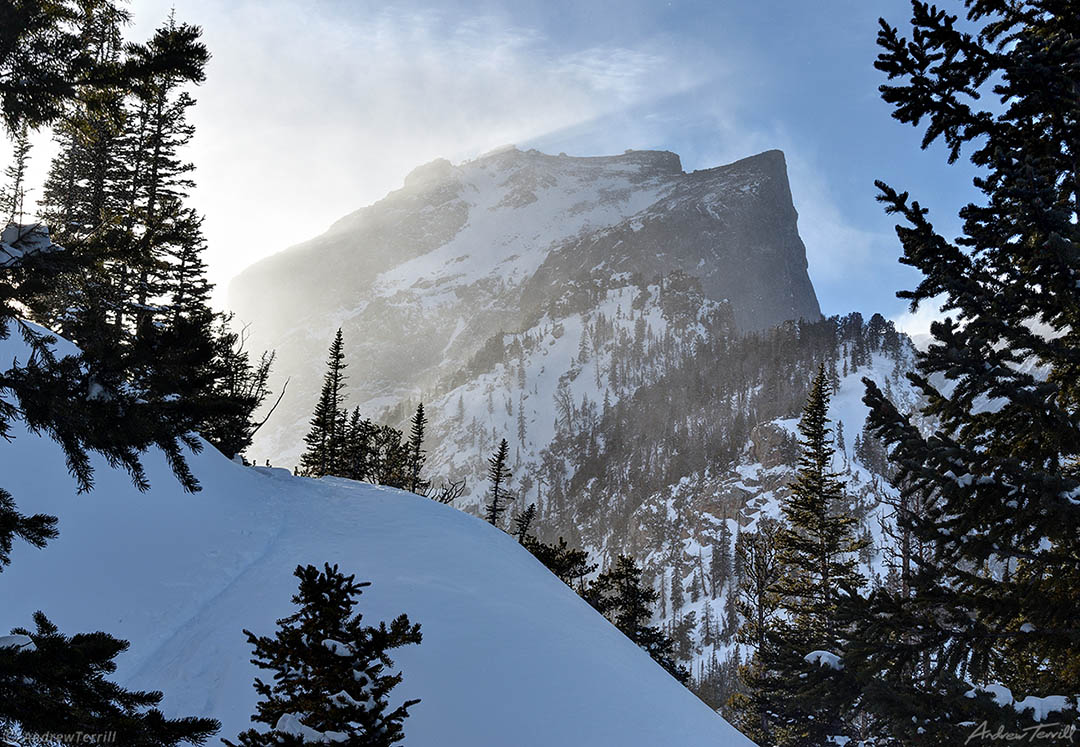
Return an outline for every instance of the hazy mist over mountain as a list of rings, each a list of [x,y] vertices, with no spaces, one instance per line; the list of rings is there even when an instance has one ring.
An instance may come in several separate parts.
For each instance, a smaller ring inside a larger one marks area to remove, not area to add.
[[[606,291],[678,272],[698,280],[704,299],[728,302],[737,328],[745,332],[765,329],[786,320],[816,320],[821,313],[811,284],[781,152],[772,151],[704,171],[683,173],[677,154],[634,150],[619,156],[572,158],[509,148],[457,166],[440,160],[415,169],[400,190],[337,221],[327,233],[252,266],[230,286],[230,304],[241,320],[259,319],[251,328],[253,346],[275,348],[279,357],[277,375],[291,378],[289,397],[252,449],[253,457],[288,464],[299,455],[302,433],[321,378],[318,364],[335,328],[343,327],[350,364],[349,402],[370,413],[437,394],[494,336],[526,330],[564,315],[566,308],[587,309]]]

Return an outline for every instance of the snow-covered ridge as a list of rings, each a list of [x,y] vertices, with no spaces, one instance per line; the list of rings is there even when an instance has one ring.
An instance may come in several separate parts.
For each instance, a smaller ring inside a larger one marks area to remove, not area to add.
[[[132,643],[120,660],[117,679],[128,687],[164,690],[167,715],[210,715],[223,721],[222,736],[232,738],[247,725],[255,700],[250,652],[242,627],[268,635],[277,619],[290,613],[296,564],[331,562],[373,584],[361,597],[359,609],[370,624],[406,613],[422,625],[423,643],[394,655],[405,678],[392,699],[422,698],[404,725],[409,745],[420,747],[502,747],[506,745],[749,745],[748,741],[702,704],[504,533],[452,508],[407,493],[339,479],[308,480],[279,469],[247,468],[227,460],[209,447],[189,460],[204,489],[195,495],[184,494],[159,453],[146,456],[151,491],[140,495],[121,474],[96,459],[97,487],[90,495],[77,496],[57,445],[17,429],[13,443],[0,445],[0,476],[22,512],[48,512],[60,517],[60,536],[42,551],[17,542],[11,565],[0,576],[0,632],[29,624],[34,610],[43,610],[65,633],[103,629]],[[26,645],[24,640],[4,637],[0,645]],[[7,343],[1,344],[0,357],[12,357]]]
[[[425,292],[425,306],[456,301],[454,289],[496,275],[504,284],[519,284],[535,273],[553,248],[580,233],[616,224],[656,203],[674,187],[674,177],[683,176],[677,154],[644,152],[609,157],[575,158],[512,150],[477,159],[455,167],[445,161],[435,161],[416,170],[407,177],[405,190],[442,188],[451,183],[469,212],[466,222],[451,240],[427,253],[397,265],[376,277],[375,286],[379,295],[390,296],[410,288],[428,288],[437,283],[445,292]],[[505,210],[513,211],[513,219],[508,221]]]

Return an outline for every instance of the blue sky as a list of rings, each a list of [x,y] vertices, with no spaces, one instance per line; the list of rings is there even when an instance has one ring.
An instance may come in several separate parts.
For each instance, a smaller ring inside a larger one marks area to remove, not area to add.
[[[197,167],[196,207],[205,212],[211,274],[220,287],[251,262],[318,234],[337,218],[398,188],[410,169],[440,156],[461,161],[508,143],[575,155],[596,155],[648,148],[676,151],[686,170],[715,166],[774,147],[784,150],[813,280],[825,314],[857,310],[897,317],[905,310],[894,291],[917,282],[913,271],[898,264],[899,248],[889,219],[874,200],[876,177],[913,192],[950,236],[957,234],[956,208],[972,198],[970,165],[947,166],[940,148],[919,151],[919,131],[895,122],[876,92],[884,77],[873,68],[878,15],[902,26],[909,14],[906,0],[647,2],[640,0],[486,0],[395,3],[343,0],[132,0],[132,38],[145,38],[175,4],[178,18],[202,25],[213,57],[193,117],[198,132],[190,154]],[[43,142],[33,161],[39,172],[47,164],[49,147]]]

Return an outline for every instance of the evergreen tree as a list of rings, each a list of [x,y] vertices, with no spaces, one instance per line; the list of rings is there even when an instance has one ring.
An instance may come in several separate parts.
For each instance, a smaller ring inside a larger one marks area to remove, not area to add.
[[[632,641],[650,654],[652,658],[674,677],[684,684],[689,681],[690,673],[676,661],[675,642],[659,628],[648,624],[653,616],[653,608],[659,599],[659,594],[650,586],[645,585],[641,579],[642,572],[632,557],[620,555],[613,566],[601,574],[589,585],[585,597],[587,601],[610,621]]]
[[[164,696],[159,691],[129,691],[105,678],[116,670],[115,658],[128,648],[129,643],[102,632],[65,636],[40,611],[34,615],[35,630],[15,629],[12,634],[25,637],[0,649],[0,738],[5,737],[5,728],[17,727],[22,734],[64,734],[107,735],[110,743],[170,747],[182,743],[201,745],[221,727],[217,720],[194,717],[167,718],[156,708]]]
[[[710,566],[711,580],[714,599],[719,595],[719,591],[727,582],[732,572],[732,537],[726,517],[721,523],[718,541],[711,546],[711,561]]]
[[[837,604],[841,594],[860,587],[865,582],[856,569],[857,559],[855,555],[865,544],[855,536],[857,521],[846,507],[845,485],[832,470],[834,451],[827,414],[830,396],[829,386],[823,365],[814,380],[799,426],[801,452],[796,477],[791,486],[791,495],[781,506],[786,522],[778,533],[777,544],[780,561],[789,571],[776,587],[792,624],[804,640],[815,648],[835,647],[837,642]]]
[[[30,431],[48,434],[60,444],[80,491],[92,489],[93,475],[88,452],[100,453],[112,464],[124,467],[140,490],[149,487],[138,455],[153,445],[161,448],[186,490],[197,490],[198,484],[188,468],[181,448],[198,452],[202,445],[192,433],[194,417],[161,397],[148,397],[144,385],[148,361],[136,362],[107,335],[99,336],[99,344],[84,347],[80,355],[57,357],[49,334],[20,321],[40,297],[65,286],[78,264],[71,251],[61,251],[43,225],[2,233],[5,250],[0,266],[0,339],[5,339],[16,329],[32,353],[25,363],[0,371],[0,435],[8,434],[11,421],[21,420]],[[8,9],[0,28],[0,116],[11,133],[51,122],[71,107],[98,112],[97,105],[115,99],[115,92],[156,71],[171,70],[180,77],[197,75],[206,51],[189,37],[182,48],[171,46],[166,55],[148,55],[139,61],[121,65],[113,51],[119,38],[117,28],[127,15],[106,0],[89,0],[83,3],[22,3]],[[37,545],[49,538],[52,525],[45,516],[25,517],[17,512],[9,495],[0,506],[0,547],[6,547],[18,535]]]
[[[753,647],[753,657],[738,668],[738,675],[745,687],[733,693],[729,705],[734,715],[734,722],[741,732],[760,744],[771,744],[773,715],[782,707],[770,690],[766,664],[776,658],[772,652],[768,632],[776,628],[780,600],[774,588],[781,575],[782,567],[777,555],[776,541],[779,525],[778,521],[766,517],[759,521],[756,531],[740,534],[736,547],[736,556],[742,569],[735,607],[743,622],[738,631],[738,640]]]
[[[201,435],[226,456],[230,458],[246,450],[258,430],[268,419],[284,395],[288,382],[282,387],[277,400],[260,421],[256,422],[254,414],[270,394],[269,379],[276,355],[272,352],[263,352],[254,365],[245,347],[247,339],[246,327],[235,331],[231,325],[232,315],[220,315],[217,320],[217,326],[213,333],[214,353],[212,364],[214,371],[209,390],[203,396],[213,401],[202,414],[198,429]]]
[[[865,381],[871,428],[887,445],[901,491],[921,506],[897,516],[902,529],[929,550],[912,571],[907,597],[885,587],[851,611],[854,628],[846,659],[858,666],[866,703],[894,740],[904,743],[961,743],[970,729],[957,724],[984,722],[1013,733],[1032,724],[1030,712],[1022,716],[972,687],[997,682],[1020,697],[1080,693],[1080,642],[1075,621],[1080,580],[1080,417],[1080,316],[1076,287],[1080,246],[1080,169],[1075,150],[1080,134],[1080,60],[1075,2],[968,2],[964,27],[945,10],[914,2],[910,39],[882,20],[876,66],[893,81],[880,88],[896,119],[922,128],[924,147],[941,138],[953,163],[964,153],[979,171],[974,183],[983,196],[962,209],[963,235],[954,243],[934,229],[927,208],[881,182],[879,199],[905,222],[896,229],[904,254],[902,261],[923,273],[918,288],[898,294],[914,306],[939,299],[948,318],[932,325],[930,347],[917,354],[918,373],[908,376],[925,397],[922,412],[930,433],[923,432],[870,381]],[[1077,717],[1074,712],[1050,718],[1068,723]],[[992,106],[978,103],[985,94],[995,97]]]
[[[496,452],[489,460],[488,478],[490,499],[485,510],[485,519],[494,526],[499,525],[501,515],[507,508],[507,504],[514,499],[508,491],[507,484],[512,476],[506,463],[509,455],[508,442],[503,438]]]
[[[59,356],[54,336],[21,320],[47,290],[63,289],[79,266],[72,254],[53,243],[46,226],[3,231],[0,267],[0,340],[14,332],[23,339],[29,354],[0,372],[0,438],[10,438],[12,422],[21,421],[30,432],[47,435],[59,444],[80,492],[92,490],[95,479],[89,454],[101,454],[111,465],[124,468],[140,491],[149,488],[140,455],[153,445],[161,450],[184,488],[193,492],[199,486],[187,465],[183,447],[197,453],[202,446],[192,432],[193,417],[160,399],[146,398],[145,371],[106,335],[99,335],[97,347]],[[113,659],[128,645],[103,633],[65,637],[39,612],[35,631],[15,631],[30,642],[0,649],[0,723],[22,732],[115,732],[118,743],[170,746],[183,741],[202,743],[218,726],[208,719],[166,719],[155,708],[161,693],[126,691],[104,678],[116,668]],[[115,21],[124,16],[108,1],[31,3],[7,4],[0,11],[0,117],[10,132],[49,123],[72,106],[94,107],[116,101],[115,88],[124,89],[153,69],[179,71],[190,62],[185,52],[121,66],[112,50],[119,35],[111,33]],[[11,496],[0,488],[0,567],[8,563],[15,536],[39,547],[55,535],[55,517],[23,516]]]
[[[375,452],[374,459],[374,477],[377,484],[400,488],[406,488],[407,484],[408,445],[402,440],[402,432],[388,425],[375,426],[374,435]]]
[[[357,406],[351,413],[346,428],[342,470],[343,476],[355,480],[366,480],[374,476],[376,472],[375,461],[377,454],[374,443],[376,427],[369,419],[362,419],[360,410]]]
[[[526,534],[522,543],[535,557],[557,577],[581,595],[585,594],[585,577],[597,569],[597,565],[588,563],[588,553],[579,549],[571,548],[563,537],[559,537],[557,543],[551,544],[544,543],[532,535]]]
[[[344,435],[341,431],[343,419],[341,408],[346,377],[344,373],[345,369],[342,332],[339,327],[328,351],[327,368],[319,398],[310,423],[311,427],[305,441],[307,448],[301,457],[301,473],[311,478],[338,474],[341,467],[341,457]]]
[[[412,420],[408,450],[407,472],[408,478],[408,491],[415,493],[423,493],[427,490],[429,483],[421,479],[420,474],[423,468],[425,457],[425,453],[422,446],[427,421],[422,403],[420,403]]]
[[[325,565],[322,571],[311,565],[297,567],[294,574],[299,580],[299,590],[292,600],[300,609],[289,616],[277,621],[278,629],[273,638],[244,631],[254,650],[253,664],[275,673],[271,684],[256,677],[255,688],[260,697],[252,721],[270,726],[267,732],[252,728],[240,734],[237,741],[245,747],[269,747],[282,744],[296,747],[330,741],[368,747],[384,747],[404,740],[403,722],[418,700],[409,700],[391,711],[387,695],[402,681],[402,675],[388,673],[394,665],[387,652],[400,646],[421,643],[420,625],[411,623],[404,613],[387,626],[383,621],[377,627],[362,625],[362,613],[352,614],[358,598],[370,583],[355,581],[355,576],[342,574],[336,566]]]
[[[671,568],[670,599],[673,613],[679,612],[685,604],[684,592],[684,573],[685,569],[682,563],[681,553],[681,549],[676,552]]]
[[[159,402],[145,401],[137,392],[121,385],[122,379],[101,377],[84,355],[57,356],[54,345],[56,338],[20,320],[18,306],[27,291],[54,278],[53,261],[63,264],[64,258],[53,260],[53,255],[64,255],[55,245],[50,245],[46,228],[38,228],[17,239],[15,249],[23,253],[22,258],[0,265],[0,341],[16,330],[32,353],[25,362],[0,372],[0,437],[9,435],[11,422],[22,421],[30,431],[49,435],[63,447],[68,467],[81,493],[93,488],[94,478],[89,452],[101,454],[112,464],[124,467],[139,490],[149,487],[139,454],[153,446],[160,447],[185,490],[198,490],[198,483],[188,467],[182,448],[199,452],[201,442],[188,430],[189,421],[176,417]],[[36,545],[48,538],[50,522],[43,515],[23,518],[7,500],[0,504],[0,546],[6,546],[13,536],[23,536]]]
[[[755,531],[742,534],[738,548],[743,574],[738,590],[738,608],[744,623],[739,632],[739,640],[751,645],[757,650],[763,649],[766,642],[766,634],[773,626],[773,622],[780,605],[776,585],[782,575],[783,565],[778,555],[777,538],[780,528],[779,521],[764,516],[759,522]]]
[[[25,515],[19,512],[10,493],[0,487],[0,571],[9,564],[15,537],[19,538],[38,548],[44,547],[48,541],[58,536],[56,518],[45,514]]]
[[[30,150],[30,146],[27,129],[25,127],[13,137],[13,146],[12,163],[3,171],[6,183],[0,193],[0,225],[5,225],[10,222],[23,224],[25,196],[27,190],[26,183],[26,171]]]
[[[714,628],[714,620],[712,615],[711,602],[705,601],[704,614],[702,621],[701,632],[699,638],[701,645],[707,647],[711,646],[715,643]],[[679,657],[685,659],[690,657]]]
[[[88,43],[88,19],[119,13],[122,21],[128,16],[108,0],[24,0],[5,4],[0,29],[0,119],[9,132],[19,132],[24,126],[33,129],[53,123],[67,113],[74,103],[101,89],[114,86],[124,87],[154,71],[170,69],[180,76],[190,75],[194,67],[188,49],[170,48],[165,56],[152,59],[103,60],[94,45]]]
[[[845,721],[857,687],[843,669],[822,665],[822,654],[828,662],[841,651],[839,604],[842,598],[854,594],[864,581],[855,568],[863,541],[855,537],[856,521],[845,506],[844,485],[832,470],[834,447],[827,414],[830,393],[826,372],[822,364],[813,382],[799,426],[801,452],[790,496],[781,506],[786,520],[775,536],[776,563],[785,570],[769,591],[785,616],[763,630],[761,618],[753,622],[758,645],[755,659],[746,671],[749,710],[753,715],[755,737],[779,745],[817,745],[836,737],[849,737]]]
[[[524,545],[530,528],[536,514],[536,504],[532,503],[518,516],[514,518],[514,534],[520,543]]]
[[[236,385],[237,367],[251,366],[243,352],[226,352],[234,337],[219,338],[228,322],[211,311],[200,216],[184,205],[193,167],[179,153],[194,133],[185,116],[194,101],[182,87],[202,81],[208,55],[198,28],[169,19],[146,44],[123,43],[120,31],[129,14],[109,0],[90,0],[66,21],[87,51],[87,62],[103,73],[100,85],[77,85],[56,131],[60,149],[45,186],[41,213],[71,245],[65,272],[38,293],[24,295],[33,319],[64,334],[80,346],[89,369],[102,385],[128,387],[139,399],[153,403],[179,431],[212,431],[211,441],[230,450],[246,446],[244,435],[223,439],[222,430],[234,434],[258,427],[251,423],[259,377],[256,373],[253,389]],[[265,355],[259,369],[269,374]]]

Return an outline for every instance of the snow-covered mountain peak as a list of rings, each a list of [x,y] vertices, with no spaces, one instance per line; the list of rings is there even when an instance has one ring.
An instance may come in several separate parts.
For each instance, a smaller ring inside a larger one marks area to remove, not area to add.
[[[678,155],[663,151],[630,151],[614,156],[576,157],[508,147],[457,165],[440,159],[412,171],[402,188],[338,221],[327,233],[252,266],[232,282],[229,301],[241,320],[253,322],[251,345],[278,350],[278,373],[291,378],[289,398],[261,435],[252,455],[293,465],[321,374],[315,365],[336,328],[343,328],[350,365],[351,403],[375,415],[386,406],[440,395],[443,382],[459,373],[497,335],[525,332],[541,319],[588,311],[618,288],[641,287],[678,272],[699,281],[702,299],[729,303],[736,327],[743,331],[762,330],[786,320],[821,317],[809,275],[781,152],[770,151],[716,168],[684,174]]]
[[[417,167],[404,178],[404,189],[421,189],[428,185],[449,179],[454,174],[454,167],[448,159],[439,158]]]

